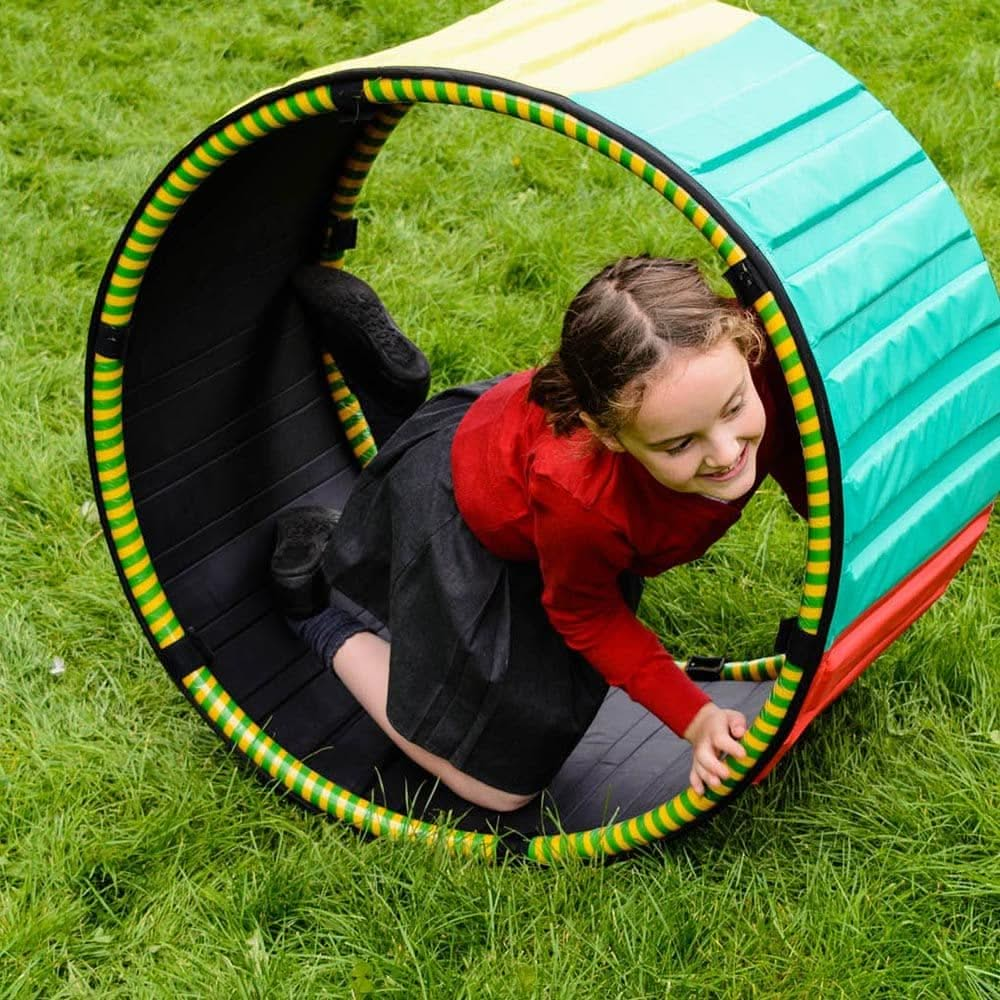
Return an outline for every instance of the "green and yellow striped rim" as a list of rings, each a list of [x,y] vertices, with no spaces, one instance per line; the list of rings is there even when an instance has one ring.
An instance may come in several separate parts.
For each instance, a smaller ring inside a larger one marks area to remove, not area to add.
[[[305,119],[337,110],[329,87],[321,84],[257,107],[216,131],[183,158],[145,202],[118,258],[103,303],[101,322],[118,328],[130,322],[140,286],[149,262],[167,228],[188,199],[212,173],[239,152],[265,136]]]
[[[826,450],[815,400],[806,372],[786,320],[772,293],[767,291],[753,305],[773,344],[787,383],[797,422],[804,458],[808,507],[807,530],[807,561],[798,624],[802,631],[815,635],[818,631],[829,582],[832,543],[830,483]]]
[[[331,354],[324,352],[322,356],[325,376],[330,394],[335,406],[337,415],[355,459],[363,469],[377,454],[376,444],[359,402],[346,383]]]
[[[330,213],[334,220],[347,220],[351,218],[366,179],[376,158],[395,128],[409,109],[409,105],[380,107],[372,120],[365,125],[360,136],[355,140],[336,185],[330,207]],[[345,252],[341,249],[329,248],[324,250],[321,262],[329,266],[341,266]]]
[[[466,856],[476,856],[491,860],[496,856],[497,837],[493,835],[450,830],[383,808],[347,790],[308,767],[269,737],[245,714],[207,668],[203,667],[184,677],[182,683],[204,716],[227,740],[273,779],[314,807],[352,824],[364,832],[393,839],[420,839],[432,845],[440,843],[451,853]]]
[[[588,146],[629,170],[667,198],[705,237],[729,267],[739,263],[747,256],[720,224],[688,192],[644,158],[580,119],[550,105],[495,89],[438,80],[402,78],[396,79],[379,78],[364,80],[364,95],[369,102],[394,104],[421,102],[451,104],[487,110],[543,126]]]
[[[777,678],[785,662],[785,654],[775,654],[769,656],[743,661],[731,661],[724,664],[720,676],[720,680],[747,682],[760,682]]]
[[[349,220],[352,216],[365,181],[380,151],[409,108],[404,105],[379,108],[373,119],[365,125],[360,136],[355,140],[336,185],[329,209],[332,222]],[[322,359],[328,386],[337,414],[355,458],[363,469],[375,456],[378,449],[357,399],[348,387],[333,358],[329,353],[323,353]],[[328,241],[322,252],[320,262],[325,266],[338,269],[342,267],[346,250],[330,245]]]
[[[91,410],[93,429],[93,444],[101,501],[108,524],[110,541],[135,604],[145,624],[161,648],[166,648],[184,635],[183,628],[173,612],[158,579],[141,533],[134,506],[125,459],[122,414],[123,362],[97,354],[94,359]]]
[[[710,213],[665,172],[594,127],[550,105],[494,89],[427,79],[370,79],[363,82],[366,100],[382,106],[352,148],[332,197],[330,212],[334,219],[349,220],[373,161],[410,103],[421,101],[474,107],[516,117],[564,134],[617,162],[658,191],[700,231],[728,267],[745,259],[746,253]],[[169,224],[199,185],[226,161],[258,139],[304,119],[336,110],[330,86],[318,84],[259,106],[216,130],[184,158],[146,200],[120,251],[101,304],[101,323],[120,328],[130,323],[145,270]],[[370,803],[316,773],[281,747],[249,719],[204,666],[184,677],[182,683],[211,724],[269,775],[309,803],[370,833],[440,843],[455,853],[492,858],[497,854],[498,837],[444,829]],[[624,852],[670,834],[695,820],[733,792],[770,744],[789,708],[804,671],[778,656],[725,665],[723,676],[733,680],[777,678],[769,698],[744,739],[746,756],[727,760],[730,776],[721,787],[697,796],[690,788],[648,813],[580,833],[533,837],[526,853],[539,862]],[[185,634],[156,576],[135,515],[124,454],[122,427],[122,362],[95,353],[91,405],[100,500],[109,524],[111,543],[136,607],[161,650]],[[754,304],[780,359],[796,413],[806,462],[809,503],[808,561],[798,624],[804,631],[816,634],[828,585],[831,551],[829,474],[815,401],[788,325],[770,291]],[[326,380],[355,457],[363,467],[375,455],[375,444],[359,406],[331,356],[323,356]],[[332,248],[321,261],[328,266],[341,267],[344,252]]]
[[[365,98],[374,103],[444,103],[488,110],[537,124],[577,140],[625,167],[660,193],[701,232],[729,268],[746,258],[745,252],[711,214],[667,174],[598,129],[553,106],[492,88],[428,79],[380,79],[364,81]],[[780,657],[729,667],[734,679],[760,671],[777,680],[771,695],[744,740],[748,755],[740,760],[726,759],[733,777],[719,789],[698,797],[690,788],[659,808],[634,819],[571,836],[537,837],[529,845],[529,855],[540,861],[552,861],[570,855],[615,854],[666,835],[708,811],[734,790],[768,745],[789,708],[803,671]],[[827,459],[815,402],[802,362],[786,321],[771,291],[753,304],[778,354],[794,407],[806,463],[808,506],[808,557],[798,623],[803,632],[817,634],[828,583],[830,564],[830,501]]]
[[[776,681],[767,701],[743,739],[747,754],[741,758],[726,757],[725,761],[729,769],[729,775],[718,788],[707,787],[705,795],[699,795],[690,787],[656,808],[638,816],[579,833],[533,837],[528,846],[528,856],[541,863],[551,863],[563,860],[620,854],[648,844],[676,832],[713,808],[736,790],[767,748],[790,706],[803,671],[786,663]]]

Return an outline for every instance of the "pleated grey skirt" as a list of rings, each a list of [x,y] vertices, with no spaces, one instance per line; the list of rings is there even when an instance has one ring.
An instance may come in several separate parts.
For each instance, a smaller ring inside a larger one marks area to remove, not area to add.
[[[494,379],[445,392],[428,401],[388,439],[354,486],[323,564],[328,584],[384,622],[392,635],[387,716],[401,735],[486,784],[520,795],[544,789],[588,728],[607,691],[607,683],[579,654],[569,649],[549,621],[541,604],[542,582],[536,562],[508,562],[491,554],[468,529],[455,504],[449,451],[461,418],[479,395],[499,380]],[[642,582],[630,576],[621,584],[632,607],[637,606]]]

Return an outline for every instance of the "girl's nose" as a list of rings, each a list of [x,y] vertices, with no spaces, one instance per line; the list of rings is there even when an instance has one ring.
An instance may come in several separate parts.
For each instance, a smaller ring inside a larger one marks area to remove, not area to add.
[[[706,464],[717,469],[725,469],[733,465],[737,460],[742,450],[742,443],[736,436],[727,436],[723,439],[714,441],[705,457]]]

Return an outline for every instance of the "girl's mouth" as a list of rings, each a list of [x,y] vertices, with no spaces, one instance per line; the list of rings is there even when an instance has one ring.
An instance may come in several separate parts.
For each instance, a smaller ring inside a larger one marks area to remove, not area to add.
[[[717,483],[724,483],[732,480],[741,475],[747,464],[749,453],[749,443],[745,443],[737,461],[727,469],[716,473],[709,474],[703,473],[701,477]]]

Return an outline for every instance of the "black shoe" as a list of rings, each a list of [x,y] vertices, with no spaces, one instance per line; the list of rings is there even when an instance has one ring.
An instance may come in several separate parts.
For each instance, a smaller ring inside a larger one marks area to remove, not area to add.
[[[320,345],[334,357],[350,388],[357,394],[375,397],[385,409],[406,418],[426,399],[430,383],[430,367],[424,354],[399,329],[372,288],[359,278],[342,270],[315,265],[301,268],[293,277],[293,285]]]
[[[275,543],[270,563],[271,584],[275,602],[287,618],[300,619],[312,617],[328,606],[328,596],[321,569],[322,556],[340,518],[340,511],[314,505],[286,510],[276,518]]]

